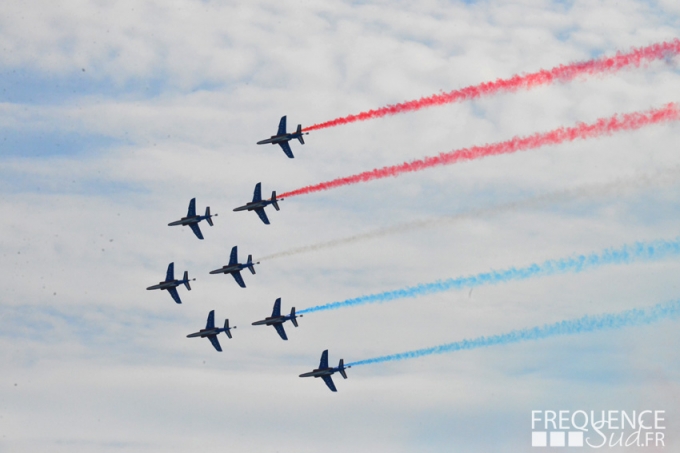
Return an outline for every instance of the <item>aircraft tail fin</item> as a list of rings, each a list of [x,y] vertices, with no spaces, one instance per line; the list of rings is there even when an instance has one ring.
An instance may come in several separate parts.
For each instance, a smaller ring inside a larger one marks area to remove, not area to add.
[[[290,319],[292,323],[295,327],[298,327],[298,323],[296,317],[295,311],[295,307],[292,307],[290,315]]]
[[[304,141],[302,131],[301,124],[298,124],[296,132],[296,134],[299,136],[297,137],[300,143],[304,145]]]
[[[231,339],[232,337],[232,333],[231,335],[229,324],[229,320],[227,319],[225,319],[224,330],[225,334]],[[235,327],[236,326],[232,327],[235,328]]]
[[[185,271],[184,273],[183,282],[187,290],[191,290],[191,288],[189,282],[188,271]]]
[[[276,191],[273,191],[272,194],[271,198],[271,202],[275,209],[278,211],[280,210],[278,203],[279,200],[277,200],[276,195]]]
[[[210,211],[210,207],[206,207],[205,218],[209,225],[212,226],[214,225],[212,220],[212,216]],[[217,216],[217,214],[214,215]]]
[[[345,371],[344,360],[345,359],[340,359],[339,363],[338,370],[344,379],[347,379],[347,375]]]
[[[252,261],[252,255],[248,255],[247,266],[251,274],[255,274],[254,264]]]

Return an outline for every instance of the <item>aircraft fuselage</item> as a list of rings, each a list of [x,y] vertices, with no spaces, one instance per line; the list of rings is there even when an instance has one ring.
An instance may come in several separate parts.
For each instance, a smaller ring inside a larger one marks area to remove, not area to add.
[[[211,271],[210,270],[210,274],[217,274],[222,273],[227,274],[240,271],[248,267],[247,265],[241,264],[234,264],[236,265],[227,266],[223,266],[222,268]]]
[[[299,377],[316,377],[329,376],[333,374],[338,370],[334,368],[325,368],[323,369],[316,369],[310,372],[299,375]]]
[[[278,144],[282,142],[287,142],[294,139],[298,138],[301,134],[292,133],[294,134],[285,134],[272,136],[268,139],[262,140],[256,143],[259,144],[270,144],[274,145]]]
[[[240,207],[234,209],[233,211],[243,211],[245,210],[250,211],[261,208],[264,208],[270,204],[271,204],[271,201],[265,200],[261,200],[263,201],[252,202],[248,202],[247,204]]]
[[[205,218],[201,216],[196,215],[198,216],[188,217],[184,217],[177,221],[172,222],[167,225],[169,226],[184,225],[188,225],[196,223],[198,223]]]
[[[163,289],[174,288],[180,286],[182,283],[182,281],[174,280],[172,281],[160,282],[159,284],[148,287],[147,290]]]
[[[220,328],[215,328],[211,329],[201,329],[199,332],[193,333],[187,336],[188,338],[199,337],[203,338],[214,335],[218,335],[220,333],[224,331],[224,329]]]
[[[286,321],[290,319],[290,317],[288,316],[280,316],[278,317],[268,317],[263,320],[252,323],[252,325],[266,325],[270,326],[276,324],[282,324]]]

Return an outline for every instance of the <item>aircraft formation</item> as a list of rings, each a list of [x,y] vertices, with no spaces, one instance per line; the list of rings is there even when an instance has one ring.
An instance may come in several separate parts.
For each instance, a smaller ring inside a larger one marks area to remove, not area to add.
[[[247,269],[253,275],[257,274],[254,268],[260,262],[253,262],[252,255],[249,254],[246,261],[241,263],[238,258],[238,245],[231,248],[229,263],[209,272],[209,274],[230,274],[241,288],[247,288],[241,272]],[[281,298],[276,298],[271,315],[261,320],[253,322],[253,326],[272,326],[282,340],[289,340],[283,324],[289,320],[293,326],[298,327],[297,318],[304,316],[295,312],[295,307],[291,308],[290,314],[281,315]],[[276,191],[272,191],[271,198],[262,199],[262,187],[259,181],[255,186],[252,200],[232,211],[254,211],[265,225],[271,225],[265,207],[272,205],[276,211],[280,210],[279,204],[283,199],[277,199]],[[205,240],[199,225],[204,219],[209,226],[214,226],[213,219],[219,214],[211,214],[210,207],[206,207],[204,215],[196,215],[196,198],[191,198],[186,216],[169,223],[168,226],[188,226],[199,240]],[[225,319],[223,327],[215,327],[215,310],[211,310],[208,315],[205,328],[187,335],[187,338],[207,338],[217,352],[222,352],[222,347],[217,336],[223,332],[229,339],[233,339],[231,330],[237,328],[229,325],[229,319]],[[280,121],[277,134],[256,143],[279,145],[288,158],[294,158],[289,141],[296,139],[304,145],[302,126],[298,125],[296,131],[292,133],[286,132],[286,115]],[[347,376],[345,371],[349,366],[344,365],[344,360],[340,359],[338,367],[328,367],[328,350],[323,350],[318,368],[300,375],[300,377],[320,377],[332,392],[338,391],[330,375],[338,371],[345,380]],[[190,279],[186,270],[181,280],[175,279],[173,261],[167,267],[165,280],[147,288],[147,290],[163,290],[168,292],[176,304],[183,304],[177,289],[183,285],[190,291]]]
[[[680,120],[680,105],[671,102],[659,108],[623,114],[617,114],[609,118],[602,118],[592,124],[582,123],[567,128],[563,127],[548,132],[538,132],[528,136],[517,136],[505,141],[468,148],[463,148],[420,159],[373,169],[285,192],[282,197],[291,197],[374,180],[438,166],[503,154],[508,154],[571,141],[609,135],[621,131],[633,131],[648,125]],[[310,131],[446,103],[457,102],[503,91],[515,91],[555,81],[564,81],[583,71],[602,72],[633,65],[638,66],[641,60],[652,61],[680,54],[680,40],[675,39],[669,42],[659,43],[624,54],[556,67],[552,71],[516,76],[510,79],[497,81],[390,106],[309,126],[305,130]],[[328,349],[323,350],[318,368],[298,376],[321,378],[332,392],[338,391],[331,377],[337,372],[346,379],[346,369],[355,366],[414,357],[451,350],[460,350],[462,345],[480,347],[489,344],[485,337],[476,340],[452,343],[431,348],[352,362],[347,365],[340,359],[337,367],[328,366]],[[277,133],[256,143],[278,145],[289,159],[295,158],[289,142],[297,139],[301,145],[305,144],[303,136],[308,134],[299,124],[294,132],[287,132],[286,115],[280,119]],[[256,183],[252,200],[232,211],[254,211],[265,225],[271,224],[265,208],[271,204],[276,211],[280,210],[279,202],[284,200],[273,190],[270,199],[263,199],[261,183]],[[297,318],[302,317],[292,306],[289,315],[281,315],[281,298],[277,298],[270,316],[252,323],[253,326],[272,326],[282,340],[289,340],[283,325],[288,321],[298,328]],[[214,270],[209,274],[230,274],[241,288],[247,288],[241,271],[247,269],[255,276],[255,265],[250,254],[244,263],[239,263],[237,246],[233,246],[228,264]],[[205,239],[199,225],[204,219],[211,227],[215,216],[207,206],[204,215],[196,215],[196,198],[190,200],[187,215],[168,226],[189,226],[199,240]],[[182,304],[178,290],[182,285],[191,290],[188,272],[184,272],[182,280],[175,279],[173,261],[168,266],[165,280],[146,288],[150,290],[166,290],[177,304]],[[227,318],[223,328],[215,326],[215,311],[209,312],[205,328],[186,336],[208,338],[216,351],[223,351],[217,336],[223,332],[232,339],[231,328]],[[516,341],[536,335],[541,338],[566,332],[562,323],[560,329],[533,329],[526,335],[509,334],[492,337],[496,343]],[[330,306],[336,307],[346,302],[335,302],[327,305],[305,308],[299,312],[307,313],[325,309]],[[572,332],[583,331],[584,322],[592,319],[587,317],[573,322]],[[379,300],[382,295],[361,296],[366,302]],[[628,313],[612,315],[608,319],[628,319]],[[561,269],[570,270],[569,260],[561,260]],[[607,253],[608,262],[614,262],[610,249]],[[450,279],[449,285],[458,285],[458,279]],[[507,278],[518,275],[514,267]],[[554,261],[548,261],[549,268],[554,271]],[[441,281],[436,281],[438,289],[444,286]],[[356,305],[357,299],[345,301]],[[539,267],[531,265],[532,271]]]

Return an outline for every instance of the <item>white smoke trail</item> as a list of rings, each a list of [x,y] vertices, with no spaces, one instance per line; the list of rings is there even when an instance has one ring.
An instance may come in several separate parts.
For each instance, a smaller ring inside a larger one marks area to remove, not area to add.
[[[346,237],[293,248],[258,258],[258,261],[262,261],[329,249],[391,235],[400,234],[416,230],[453,224],[461,221],[515,211],[519,209],[538,208],[552,204],[583,198],[623,195],[648,187],[669,185],[677,181],[680,176],[680,167],[673,168],[652,173],[634,175],[629,177],[619,178],[608,183],[594,184],[549,193],[521,200],[487,207],[477,208],[451,215],[408,222]]]

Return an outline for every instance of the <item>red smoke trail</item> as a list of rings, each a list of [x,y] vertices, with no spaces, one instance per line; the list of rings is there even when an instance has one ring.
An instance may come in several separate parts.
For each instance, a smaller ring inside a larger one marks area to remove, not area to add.
[[[403,173],[419,171],[427,168],[456,163],[460,161],[472,160],[494,155],[505,154],[573,141],[577,139],[586,139],[611,134],[618,131],[638,129],[648,125],[680,119],[680,111],[676,103],[670,103],[663,107],[643,112],[636,112],[599,119],[591,124],[579,123],[575,126],[567,128],[562,127],[548,132],[534,134],[527,137],[515,137],[507,141],[492,144],[461,149],[413,161],[372,170],[297,189],[280,195],[281,198],[327,190],[337,187],[389,177],[394,177]]]
[[[618,53],[612,57],[602,57],[597,59],[558,66],[549,70],[543,70],[525,75],[516,75],[508,79],[499,79],[495,81],[467,87],[446,93],[433,95],[428,97],[387,106],[354,115],[350,115],[307,127],[302,131],[311,131],[390,115],[419,110],[424,108],[478,98],[485,95],[489,95],[504,91],[513,92],[522,89],[527,89],[560,81],[565,82],[573,79],[580,75],[591,75],[617,71],[629,66],[638,67],[642,64],[680,54],[680,40],[675,39],[668,42],[663,42],[640,48],[634,48],[626,53]]]

